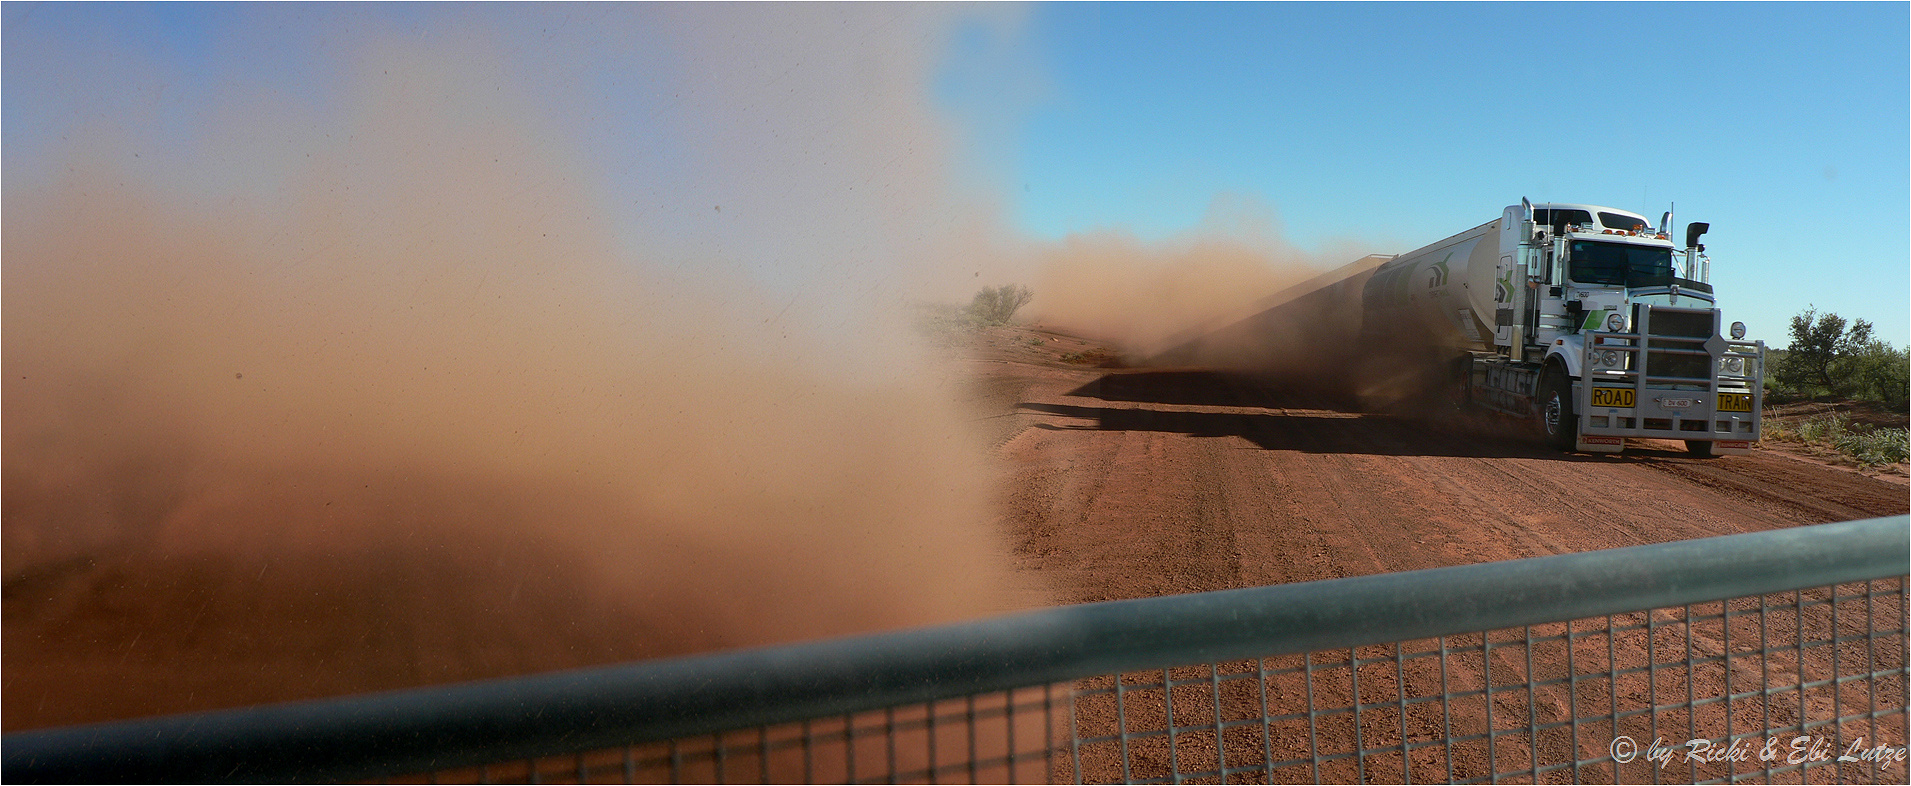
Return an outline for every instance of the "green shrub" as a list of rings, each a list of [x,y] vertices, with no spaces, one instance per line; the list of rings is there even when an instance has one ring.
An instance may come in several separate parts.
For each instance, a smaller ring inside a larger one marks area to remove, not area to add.
[[[1841,364],[1840,371],[1851,380],[1858,398],[1879,403],[1897,411],[1906,411],[1911,403],[1911,347],[1896,350],[1889,343],[1875,340],[1866,343]]]
[[[1893,428],[1881,428],[1846,432],[1834,438],[1833,444],[1840,452],[1852,457],[1862,465],[1882,465],[1906,461],[1911,449],[1911,429]]]
[[[1792,318],[1790,328],[1791,341],[1782,360],[1773,365],[1772,372],[1782,385],[1795,389],[1820,388],[1835,395],[1848,397],[1855,392],[1854,380],[1841,372],[1840,365],[1872,341],[1870,323],[1862,318],[1849,323],[1836,313],[1819,314],[1811,307]]]
[[[1015,313],[1032,299],[1032,293],[1027,287],[1014,284],[1008,284],[997,287],[985,287],[977,292],[966,312],[971,318],[984,325],[1000,325],[1008,323]]]
[[[1848,418],[1841,414],[1835,413],[1808,419],[1799,423],[1797,429],[1799,440],[1808,443],[1827,443],[1844,434]]]
[[[1779,400],[1795,397],[1831,396],[1875,402],[1901,412],[1911,409],[1911,348],[1900,349],[1872,337],[1873,326],[1865,319],[1847,320],[1834,313],[1819,314],[1813,307],[1791,318],[1791,344],[1784,349],[1768,348],[1766,387]]]
[[[1865,467],[1904,462],[1911,453],[1911,428],[1873,428],[1866,426],[1850,426],[1848,417],[1837,412],[1805,419],[1792,424],[1772,423],[1767,429],[1767,436],[1773,439],[1827,447],[1852,458]]]

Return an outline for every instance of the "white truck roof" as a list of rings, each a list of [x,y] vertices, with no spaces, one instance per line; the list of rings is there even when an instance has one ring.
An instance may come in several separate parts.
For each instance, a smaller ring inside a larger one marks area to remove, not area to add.
[[[1654,227],[1655,223],[1635,212],[1611,207],[1584,204],[1562,203],[1533,204],[1536,215],[1541,211],[1565,210],[1584,214],[1602,228],[1624,231],[1630,230],[1639,225]],[[1576,220],[1571,223],[1587,223],[1583,220]],[[1543,224],[1552,222],[1542,220]]]

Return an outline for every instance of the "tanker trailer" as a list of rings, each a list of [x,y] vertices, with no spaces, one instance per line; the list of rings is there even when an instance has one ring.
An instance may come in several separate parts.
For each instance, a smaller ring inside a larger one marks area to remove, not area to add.
[[[1359,350],[1362,368],[1394,371],[1415,366],[1442,369],[1455,399],[1532,421],[1542,438],[1562,449],[1619,453],[1627,436],[1679,440],[1697,457],[1748,452],[1761,435],[1763,342],[1744,342],[1744,324],[1733,322],[1725,339],[1709,279],[1710,263],[1699,240],[1709,225],[1690,223],[1683,251],[1670,240],[1670,211],[1654,226],[1639,214],[1607,207],[1572,204],[1532,204],[1524,199],[1495,220],[1391,260],[1374,269],[1362,284]]]

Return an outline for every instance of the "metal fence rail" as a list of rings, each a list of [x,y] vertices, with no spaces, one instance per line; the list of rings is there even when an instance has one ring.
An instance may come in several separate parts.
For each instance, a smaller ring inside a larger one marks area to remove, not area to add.
[[[334,780],[404,777],[497,781],[1069,781],[1240,782],[1404,780],[1548,782],[1771,779],[1905,782],[1907,775],[1906,573],[1911,573],[1911,518],[1895,517],[1499,563],[1052,609],[967,624],[437,688],[7,735],[0,743],[5,781]]]

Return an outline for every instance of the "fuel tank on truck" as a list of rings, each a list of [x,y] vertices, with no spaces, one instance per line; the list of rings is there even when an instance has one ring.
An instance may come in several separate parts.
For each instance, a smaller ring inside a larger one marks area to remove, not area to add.
[[[1384,355],[1430,354],[1440,358],[1456,358],[1470,350],[1491,351],[1495,317],[1498,256],[1502,245],[1499,235],[1503,220],[1496,220],[1393,259],[1378,268],[1362,287],[1362,349]]]

